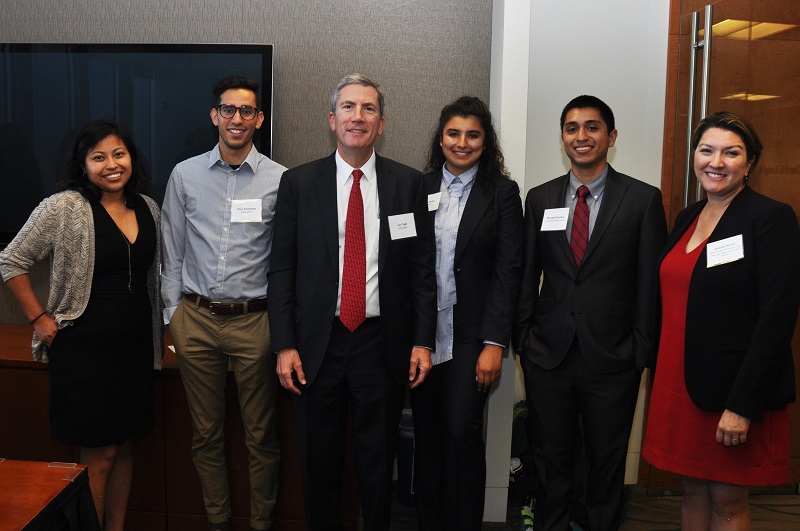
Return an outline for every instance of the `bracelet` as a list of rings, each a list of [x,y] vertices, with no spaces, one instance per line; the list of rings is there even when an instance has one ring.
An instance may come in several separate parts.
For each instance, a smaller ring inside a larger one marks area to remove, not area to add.
[[[47,313],[48,312],[44,311],[36,317],[34,319],[30,320],[30,324],[32,325],[39,319],[43,316],[47,314]]]

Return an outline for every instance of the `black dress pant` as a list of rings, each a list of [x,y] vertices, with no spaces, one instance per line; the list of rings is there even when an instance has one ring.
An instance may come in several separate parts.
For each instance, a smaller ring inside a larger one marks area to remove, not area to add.
[[[619,372],[605,373],[597,372],[589,367],[578,343],[574,342],[562,363],[554,370],[546,370],[522,357],[531,426],[532,451],[536,461],[538,487],[534,523],[536,531],[567,531],[569,526],[577,440],[581,435],[579,419],[583,422],[583,442],[589,467],[586,489],[586,507],[591,531],[615,531],[620,525],[623,511],[624,475],[629,437],[638,394],[640,372],[634,367]]]
[[[414,420],[415,447],[414,474],[415,495],[420,531],[454,530],[465,531],[480,531],[483,517],[486,471],[483,435],[484,408],[488,394],[477,390],[475,369],[478,356],[484,346],[481,342],[455,343],[453,359],[434,367],[423,384],[411,392]]]
[[[343,529],[341,513],[342,474],[345,450],[345,431],[349,409],[352,415],[355,466],[365,531],[385,531],[389,529],[391,498],[392,467],[396,447],[398,427],[405,387],[392,378],[384,360],[379,317],[368,320],[352,333],[337,320],[333,327],[325,357],[316,379],[293,398],[297,420],[304,479],[306,517],[309,531],[334,531]]]

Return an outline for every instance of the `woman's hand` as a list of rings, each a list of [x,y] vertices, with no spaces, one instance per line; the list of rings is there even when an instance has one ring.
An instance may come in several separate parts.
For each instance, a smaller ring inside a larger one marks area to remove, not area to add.
[[[46,314],[38,318],[33,324],[34,330],[43,343],[49,348],[58,331],[58,327],[57,324],[53,318]]]
[[[717,442],[729,446],[736,446],[747,442],[747,435],[750,423],[750,419],[747,418],[725,409],[721,417],[717,428],[716,437]]]
[[[476,364],[476,378],[478,391],[488,392],[492,385],[499,377],[501,372],[502,354],[502,347],[490,344],[485,344]]]

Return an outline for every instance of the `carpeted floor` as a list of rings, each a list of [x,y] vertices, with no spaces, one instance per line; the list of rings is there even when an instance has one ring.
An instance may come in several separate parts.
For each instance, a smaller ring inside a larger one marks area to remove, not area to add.
[[[648,496],[644,488],[635,487],[632,492],[627,511],[627,517],[619,531],[676,531],[680,529],[679,522],[680,496]],[[752,526],[752,531],[800,531],[800,495],[770,495],[752,494],[750,499]],[[393,508],[391,531],[414,531],[418,528],[414,508],[405,507],[396,501]],[[482,529],[496,531],[520,531],[519,508],[511,504],[506,523],[485,523]]]

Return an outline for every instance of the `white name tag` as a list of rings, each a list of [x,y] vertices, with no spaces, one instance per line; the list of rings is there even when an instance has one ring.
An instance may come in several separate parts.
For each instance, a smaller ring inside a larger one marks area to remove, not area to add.
[[[262,201],[259,199],[247,199],[243,200],[231,200],[231,222],[237,223],[248,222],[262,222]]]
[[[744,254],[742,234],[717,241],[706,244],[707,263],[707,268],[743,259]]]
[[[400,214],[387,217],[390,230],[390,235],[392,240],[414,237],[417,235],[416,230],[414,217],[412,213],[405,214]]]
[[[429,194],[427,199],[428,211],[436,211],[439,205],[441,196],[441,191],[433,194]]]
[[[566,207],[560,208],[547,209],[544,211],[541,229],[541,231],[561,231],[566,230],[569,213],[569,208]]]

